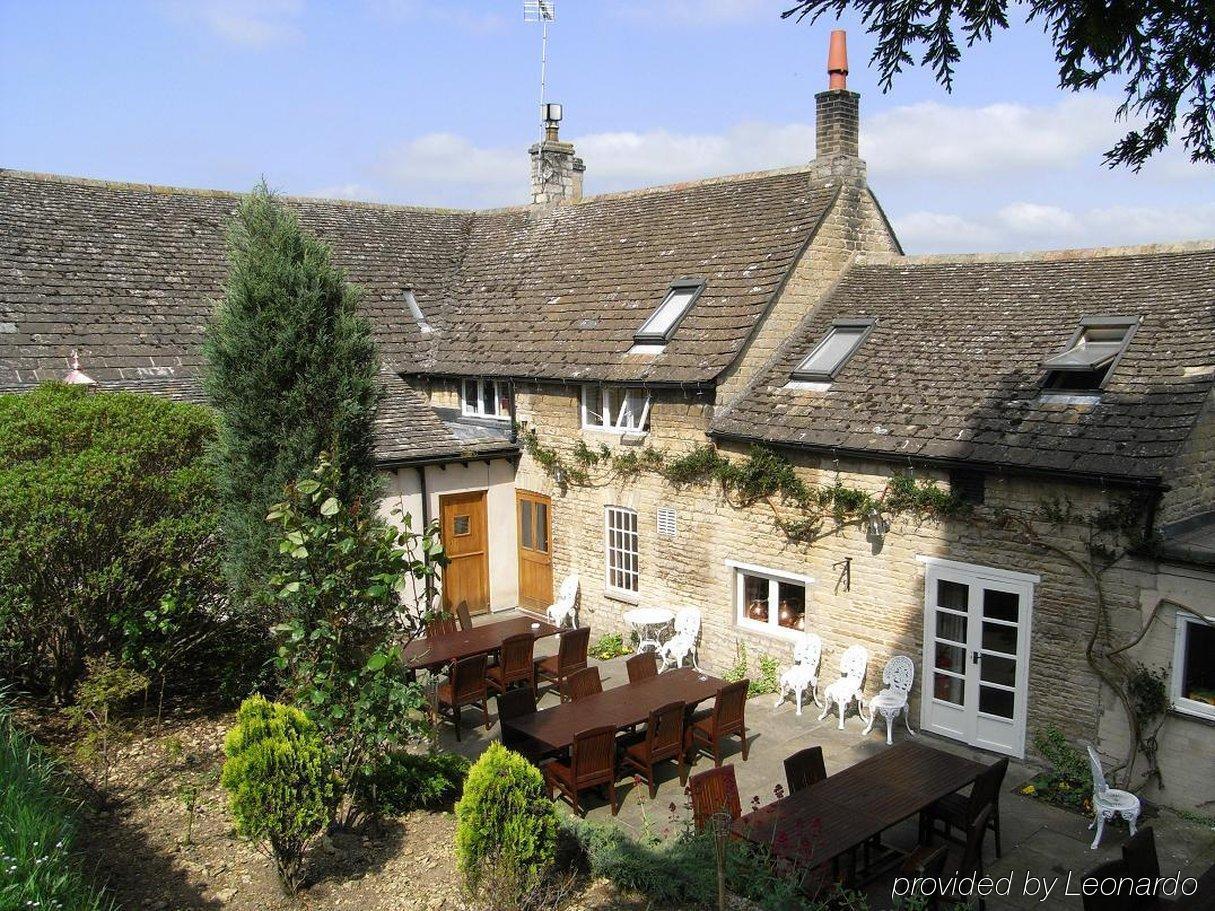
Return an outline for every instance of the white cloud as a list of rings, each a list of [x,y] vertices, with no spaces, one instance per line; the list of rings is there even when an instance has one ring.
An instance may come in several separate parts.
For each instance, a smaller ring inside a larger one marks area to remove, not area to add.
[[[201,25],[223,40],[235,44],[255,47],[296,40],[302,36],[297,21],[303,10],[303,0],[172,0],[164,7],[173,18],[192,25]]]
[[[770,0],[648,0],[648,2],[630,3],[617,7],[617,11],[622,17],[635,20],[668,22],[680,25],[710,25],[729,24],[766,17],[775,19],[788,5],[779,5]]]
[[[320,199],[337,199],[359,201],[377,201],[378,195],[373,188],[357,183],[347,183],[338,185],[326,186],[304,191],[298,195]]]
[[[1003,250],[1007,251],[1172,242],[1215,238],[1215,203],[1165,206],[1111,206],[1069,210],[1058,206],[1027,202],[1017,202],[984,214],[963,216],[946,212],[919,211],[894,219],[895,229],[907,252],[959,252]]]

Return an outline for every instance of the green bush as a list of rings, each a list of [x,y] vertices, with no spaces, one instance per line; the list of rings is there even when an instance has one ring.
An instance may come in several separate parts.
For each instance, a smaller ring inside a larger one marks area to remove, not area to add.
[[[1036,733],[1033,739],[1034,748],[1050,765],[1049,769],[1036,775],[1020,789],[1020,793],[1087,815],[1091,812],[1092,776],[1088,758],[1085,753],[1074,747],[1059,730],[1051,724]]]
[[[461,793],[472,762],[456,753],[432,753],[414,754],[399,752],[388,756],[381,765],[374,779],[378,804],[391,812],[402,813],[417,809],[434,809],[451,806]]]
[[[303,857],[310,842],[323,832],[330,820],[336,800],[335,779],[328,765],[325,745],[315,725],[299,710],[254,696],[242,702],[235,727],[228,733],[224,746],[226,758],[220,782],[227,791],[238,834],[255,842],[272,856],[284,888],[293,893],[300,883]]]
[[[630,649],[624,645],[622,634],[617,633],[602,635],[589,650],[590,656],[601,661],[609,660],[629,653]]]
[[[83,876],[75,857],[74,805],[67,795],[65,773],[26,735],[15,727],[8,707],[0,693],[0,908],[53,908],[62,911],[107,911],[114,906]]]
[[[144,673],[190,673],[216,664],[203,653],[215,640],[224,603],[217,542],[219,511],[213,480],[203,454],[214,435],[214,420],[206,408],[145,395],[88,391],[50,383],[25,394],[0,395],[0,676],[66,698],[87,657],[111,652]]]
[[[541,891],[553,865],[558,839],[558,815],[554,804],[547,798],[541,773],[524,758],[495,742],[482,755],[469,771],[462,798],[456,805],[456,846],[458,866],[469,894],[484,896],[492,907],[505,909],[527,907]]]

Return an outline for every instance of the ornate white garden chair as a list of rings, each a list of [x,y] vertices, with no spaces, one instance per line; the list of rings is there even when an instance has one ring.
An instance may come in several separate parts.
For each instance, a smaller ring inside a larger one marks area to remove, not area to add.
[[[916,735],[910,726],[908,701],[915,674],[913,661],[908,656],[896,655],[889,660],[885,666],[882,677],[884,688],[869,700],[870,719],[863,733],[869,735],[878,712],[885,718],[887,732],[887,745],[892,744],[892,726],[901,712],[904,716],[904,720],[909,734]]]
[[[697,643],[701,625],[701,612],[695,608],[682,608],[675,614],[673,635],[656,649],[656,653],[662,660],[660,672],[666,670],[669,663],[678,668],[685,659],[690,659],[693,667],[699,670],[698,662]]]
[[[1131,837],[1135,835],[1141,808],[1140,799],[1130,792],[1109,787],[1104,776],[1099,756],[1092,746],[1088,744],[1087,749],[1089,756],[1094,788],[1092,799],[1095,817],[1089,828],[1096,827],[1096,833],[1090,848],[1096,849],[1101,841],[1106,821],[1116,816],[1120,816],[1128,822]]]
[[[812,698],[816,705],[822,705],[817,694],[818,676],[822,647],[821,637],[814,633],[807,633],[793,650],[794,664],[781,674],[778,694],[774,707],[779,707],[786,695],[792,693],[796,694],[797,715],[801,717],[804,692],[809,690]]]
[[[826,705],[818,720],[825,719],[835,705],[838,710],[838,729],[843,731],[845,713],[849,704],[855,699],[859,716],[865,721],[862,688],[869,658],[867,650],[863,646],[853,645],[844,651],[840,659],[840,678],[827,686],[822,694]]]
[[[567,624],[572,627],[576,626],[576,603],[579,586],[579,577],[575,574],[567,577],[560,587],[557,598],[553,604],[547,608],[546,615],[549,622],[558,627],[562,627]]]

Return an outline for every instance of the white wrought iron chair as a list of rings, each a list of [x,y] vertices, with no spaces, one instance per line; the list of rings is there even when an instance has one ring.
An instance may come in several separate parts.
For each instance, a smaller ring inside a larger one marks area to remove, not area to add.
[[[818,720],[823,720],[831,713],[833,706],[837,707],[839,716],[838,729],[843,731],[845,713],[849,704],[855,699],[858,713],[862,720],[866,720],[864,712],[864,703],[862,689],[869,659],[868,652],[863,646],[853,645],[844,651],[840,659],[840,678],[827,686],[822,694],[826,705]]]
[[[778,695],[774,707],[779,707],[787,695],[791,693],[796,694],[797,715],[801,717],[804,694],[808,689],[815,704],[822,705],[817,693],[818,676],[822,647],[821,637],[814,633],[807,633],[793,650],[794,665],[781,673]]]
[[[910,726],[908,701],[915,674],[913,660],[906,656],[896,655],[889,660],[884,668],[882,678],[884,688],[869,700],[870,721],[862,733],[869,735],[878,712],[884,717],[887,730],[886,734],[887,744],[892,744],[892,726],[901,712],[904,716],[904,720],[909,734],[916,735]]]
[[[574,574],[567,577],[560,587],[557,598],[553,604],[547,608],[546,615],[549,622],[558,627],[563,627],[568,623],[572,627],[576,627],[576,603],[579,586],[579,577]]]
[[[1097,827],[1091,849],[1096,849],[1101,841],[1106,821],[1116,816],[1120,816],[1128,822],[1131,837],[1135,835],[1141,808],[1140,799],[1130,792],[1109,787],[1104,776],[1099,756],[1093,746],[1087,745],[1094,787],[1092,800],[1095,817],[1089,828]]]
[[[680,608],[674,619],[674,634],[656,649],[656,654],[663,659],[660,672],[666,670],[669,662],[678,668],[685,659],[690,659],[693,667],[699,670],[698,662],[697,643],[701,625],[701,614],[698,608]]]

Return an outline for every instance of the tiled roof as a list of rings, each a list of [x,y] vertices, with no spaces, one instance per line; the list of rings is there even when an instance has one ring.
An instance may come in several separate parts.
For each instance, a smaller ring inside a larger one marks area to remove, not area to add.
[[[445,305],[426,312],[436,331],[430,351],[416,350],[413,369],[437,373],[707,384],[731,364],[833,200],[838,187],[811,176],[809,169],[794,169],[595,197],[545,210],[512,209],[478,214],[472,221],[464,260]],[[704,278],[708,284],[660,355],[628,355],[635,332],[662,301],[673,279]]]
[[[1141,480],[1158,479],[1191,430],[1215,379],[1215,243],[1182,246],[981,257],[867,257],[855,263],[745,392],[713,420],[714,433],[828,451],[856,451],[894,457],[967,462]],[[1067,345],[1083,316],[1137,316],[1143,319],[1095,405],[1041,399],[1042,361]],[[787,386],[790,374],[836,317],[876,317],[876,327],[825,392]]]

